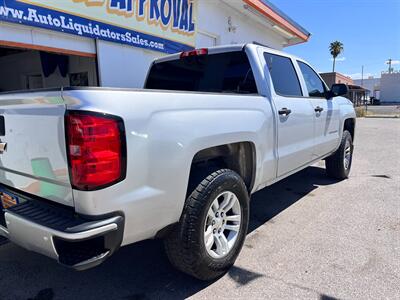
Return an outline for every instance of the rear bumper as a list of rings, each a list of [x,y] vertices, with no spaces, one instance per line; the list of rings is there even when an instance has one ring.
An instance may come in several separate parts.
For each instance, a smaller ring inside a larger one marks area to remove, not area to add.
[[[87,269],[98,265],[115,252],[120,246],[122,241],[124,226],[124,218],[120,215],[104,217],[100,219],[93,220],[76,215],[73,211],[66,210],[47,203],[42,203],[34,200],[22,203],[9,209],[5,210],[4,215],[5,224],[0,225],[0,235],[6,237],[11,241],[27,249],[44,255],[56,260],[63,265],[79,270]]]

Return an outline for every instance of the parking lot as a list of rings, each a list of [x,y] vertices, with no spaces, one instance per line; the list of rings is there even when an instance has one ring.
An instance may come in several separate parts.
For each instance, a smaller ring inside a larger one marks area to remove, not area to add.
[[[196,299],[232,298],[311,299],[400,299],[400,119],[358,119],[357,124],[353,167],[350,179],[342,182],[335,182],[326,177],[322,162],[253,195],[252,199],[250,228],[244,248],[237,262],[230,272],[217,281],[207,283],[197,281],[176,271],[169,265],[160,241],[147,241],[123,248],[100,267],[84,272],[76,272],[63,268],[51,260],[8,243],[0,247],[0,299],[126,299],[181,298],[192,297]]]

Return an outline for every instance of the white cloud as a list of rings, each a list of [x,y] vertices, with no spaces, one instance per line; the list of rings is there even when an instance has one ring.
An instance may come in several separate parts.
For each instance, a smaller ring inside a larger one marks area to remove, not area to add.
[[[392,60],[391,63],[392,65],[396,65],[400,64],[400,60]],[[385,64],[388,64],[389,63],[388,59],[386,62],[385,60]]]
[[[345,61],[346,59],[346,57],[337,57],[336,59],[336,63],[337,62]],[[331,61],[333,61],[333,58],[330,58]]]

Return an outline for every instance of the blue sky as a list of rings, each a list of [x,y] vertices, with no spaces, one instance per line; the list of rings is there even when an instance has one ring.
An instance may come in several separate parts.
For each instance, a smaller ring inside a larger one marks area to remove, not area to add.
[[[361,78],[361,66],[364,65],[364,78],[372,75],[378,78],[382,70],[387,70],[386,60],[390,58],[396,61],[393,66],[396,70],[400,70],[400,0],[269,0],[312,34],[310,40],[306,43],[284,48],[288,52],[308,60],[319,72],[332,72],[332,62],[328,48],[331,41],[338,40],[344,44],[344,51],[339,57],[339,61],[336,62],[336,71],[350,76],[354,78]]]

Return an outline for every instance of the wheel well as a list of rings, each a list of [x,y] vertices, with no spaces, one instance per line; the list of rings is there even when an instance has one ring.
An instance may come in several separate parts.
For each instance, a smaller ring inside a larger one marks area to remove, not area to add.
[[[194,156],[191,167],[190,176],[191,178],[196,174],[204,175],[205,170],[224,168],[230,169],[238,173],[244,181],[249,192],[252,190],[254,184],[255,174],[255,165],[256,161],[254,144],[250,142],[240,142],[238,143],[234,143],[221,145],[201,150]]]
[[[345,130],[349,131],[352,137],[353,142],[354,141],[355,125],[355,119],[351,118],[353,119],[346,119],[344,123],[344,127],[343,130]]]

